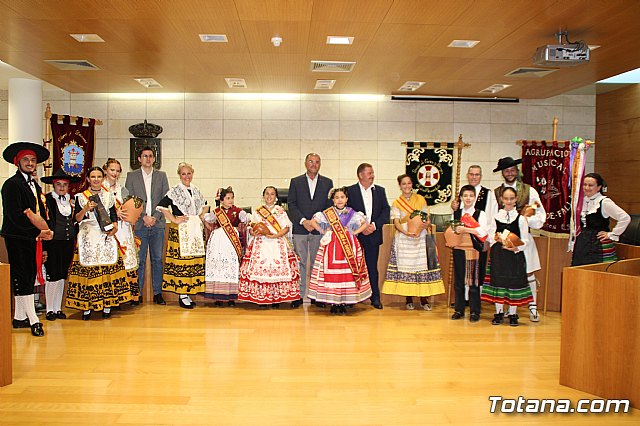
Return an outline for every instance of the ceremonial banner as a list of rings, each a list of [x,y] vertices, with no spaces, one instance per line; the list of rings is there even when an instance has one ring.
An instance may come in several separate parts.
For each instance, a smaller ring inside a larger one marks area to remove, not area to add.
[[[452,194],[453,157],[454,143],[424,142],[406,142],[406,173],[412,177],[417,193],[425,197],[428,205],[433,205],[443,203],[447,203],[451,200]]]
[[[570,215],[571,208],[569,187],[570,177],[570,151],[568,142],[546,141],[522,141],[522,165],[523,181],[538,191],[544,208],[547,214],[547,219],[542,229],[549,232],[565,234],[569,233]]]
[[[52,114],[50,121],[53,145],[53,154],[52,175],[61,168],[69,175],[82,177],[81,181],[77,183],[70,183],[69,188],[69,192],[72,196],[79,191],[85,183],[84,179],[86,170],[92,166],[93,162],[95,138],[95,119],[89,119],[87,126],[83,125],[83,117],[78,117],[73,124],[68,115],[60,116],[56,114]]]

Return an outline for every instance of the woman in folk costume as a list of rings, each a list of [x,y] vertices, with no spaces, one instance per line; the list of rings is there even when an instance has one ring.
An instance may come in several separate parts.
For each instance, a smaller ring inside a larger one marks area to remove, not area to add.
[[[43,242],[43,248],[47,253],[47,259],[44,263],[46,268],[46,284],[45,288],[46,302],[46,320],[53,321],[60,319],[66,319],[66,315],[62,311],[62,300],[64,292],[64,286],[73,257],[76,242],[77,228],[73,213],[73,206],[68,192],[70,183],[77,183],[82,179],[78,176],[69,175],[61,168],[51,176],[41,177],[42,182],[53,185],[53,191],[45,196],[49,217],[48,223],[49,227],[54,233],[53,240]]]
[[[484,282],[481,293],[481,300],[495,304],[496,312],[492,321],[492,325],[501,325],[504,321],[503,304],[509,304],[509,320],[511,326],[518,326],[517,306],[526,306],[533,301],[532,292],[527,280],[526,258],[524,254],[527,244],[532,244],[527,219],[516,210],[517,194],[515,189],[507,186],[502,193],[500,202],[504,207],[497,212],[488,229],[488,238],[491,245],[490,256],[491,256],[490,283]]]
[[[409,230],[409,221],[417,215],[424,216],[428,213],[426,200],[420,195],[413,192],[413,182],[408,174],[399,175],[397,179],[402,194],[392,203],[391,216],[396,231],[392,244],[391,253],[382,292],[388,294],[406,296],[406,309],[414,310],[413,296],[418,296],[423,309],[428,311],[432,308],[426,297],[444,293],[445,291],[436,253],[432,251],[430,260],[427,250],[428,229],[432,226],[430,220],[420,221],[418,230]]]
[[[131,292],[122,257],[115,236],[118,229],[115,196],[103,188],[104,172],[101,167],[92,167],[87,172],[88,189],[75,195],[74,219],[79,223],[76,249],[69,272],[66,306],[83,311],[82,320],[89,320],[93,310],[102,311],[103,318],[111,318],[111,308],[131,300]]]
[[[128,194],[128,190],[118,183],[118,179],[122,171],[121,163],[116,158],[109,158],[103,166],[105,173],[105,179],[102,186],[113,195],[115,199],[115,204],[118,221],[118,230],[114,236],[118,244],[123,260],[131,293],[132,300],[132,304],[137,305],[139,304],[140,291],[137,272],[138,266],[138,248],[136,242],[132,224],[126,221],[122,209],[124,200]]]
[[[249,230],[251,237],[240,268],[239,295],[238,299],[252,302],[258,304],[262,308],[266,308],[270,305],[277,309],[281,302],[293,302],[300,299],[299,287],[300,283],[300,276],[297,258],[292,245],[287,236],[291,227],[291,223],[284,209],[276,204],[277,198],[277,188],[268,185],[263,191],[264,205],[255,209],[251,216],[251,222]]]
[[[606,184],[600,174],[590,173],[583,178],[583,187],[584,197],[580,216],[581,228],[573,247],[572,266],[606,262],[613,262],[617,260],[614,241],[618,241],[621,234],[625,231],[631,220],[630,216],[609,198],[603,195],[606,190]],[[617,221],[616,225],[610,233],[609,228],[609,218],[613,218]]]
[[[204,292],[205,287],[204,274],[204,258],[205,252],[202,217],[207,203],[203,195],[197,187],[191,184],[194,170],[190,164],[181,162],[177,170],[180,177],[181,183],[171,188],[164,198],[158,203],[157,210],[162,212],[166,219],[170,223],[164,268],[162,289],[179,294],[179,305],[186,309],[193,309],[196,305],[195,301],[189,296]]]
[[[311,222],[313,227],[323,235],[310,278],[308,297],[316,301],[331,304],[331,314],[346,314],[346,305],[352,305],[370,298],[372,293],[369,277],[362,248],[356,236],[366,228],[367,224],[365,215],[346,206],[348,198],[347,187],[333,188],[329,194],[329,198],[333,200],[334,206],[322,212],[316,212]]]
[[[222,306],[225,300],[229,306],[235,306],[235,301],[238,297],[238,291],[240,260],[243,254],[246,232],[246,227],[249,217],[246,212],[234,205],[234,193],[232,187],[224,189],[219,189],[217,197],[221,204],[211,213],[205,214],[205,220],[212,231],[207,242],[205,275],[206,283],[206,297],[214,299],[216,306]]]

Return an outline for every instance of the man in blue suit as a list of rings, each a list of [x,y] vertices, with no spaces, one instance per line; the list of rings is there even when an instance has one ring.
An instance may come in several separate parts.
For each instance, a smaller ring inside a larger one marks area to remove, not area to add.
[[[379,280],[377,267],[378,263],[379,247],[382,243],[382,226],[389,223],[390,209],[384,188],[374,184],[374,171],[372,165],[367,163],[361,163],[357,169],[358,183],[348,187],[348,200],[347,205],[357,211],[365,213],[369,224],[366,229],[357,236],[362,246],[371,283],[372,292],[371,303],[377,309],[382,309],[378,280]]]
[[[288,194],[288,214],[293,226],[293,236],[294,248],[300,259],[300,291],[301,299],[292,303],[292,307],[296,308],[301,305],[306,294],[308,274],[312,268],[319,247],[321,236],[310,224],[314,214],[331,206],[328,196],[329,191],[333,186],[333,181],[329,178],[319,175],[319,170],[321,166],[321,160],[319,155],[315,153],[309,153],[305,158],[306,173],[300,176],[291,179]],[[324,303],[316,303],[318,307],[323,307]]]

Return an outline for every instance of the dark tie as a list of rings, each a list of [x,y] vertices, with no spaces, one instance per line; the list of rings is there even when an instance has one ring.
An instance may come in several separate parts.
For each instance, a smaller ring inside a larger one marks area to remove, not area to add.
[[[60,198],[61,201],[65,201],[66,200],[66,196],[65,195],[61,195]]]

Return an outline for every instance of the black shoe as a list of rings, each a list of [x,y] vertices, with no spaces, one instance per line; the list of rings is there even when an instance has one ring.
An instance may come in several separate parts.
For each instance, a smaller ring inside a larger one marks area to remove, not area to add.
[[[194,307],[198,306],[197,305],[195,301],[196,300],[191,300],[191,305]]]
[[[109,319],[111,316],[111,312],[104,312],[103,310],[102,314],[102,318],[105,319]]]
[[[140,300],[132,300],[131,303],[132,306],[136,306],[140,305]]]
[[[458,320],[464,317],[465,316],[461,313],[456,311],[451,317],[452,320]]]
[[[166,305],[166,301],[163,298],[162,293],[160,293],[155,295],[154,296],[154,303],[158,304],[159,305]]]
[[[338,310],[341,315],[346,315],[347,311],[346,305],[343,304],[338,307]]]
[[[499,325],[503,323],[504,321],[504,313],[500,313],[498,314],[494,314],[494,318],[492,321],[492,325]]]
[[[519,317],[517,316],[519,315],[515,314],[509,316],[509,325],[514,327],[519,325],[518,322]]]
[[[324,308],[326,307],[326,303],[322,302],[317,302],[316,300],[315,305],[316,307],[320,308]]]
[[[372,302],[372,306],[376,309],[383,309],[383,306],[380,301],[374,301],[376,302]]]
[[[44,336],[44,334],[45,334],[41,323],[38,322],[30,326],[31,328],[31,333],[33,336],[40,337]]]
[[[91,311],[87,314],[83,313],[82,316],[82,320],[85,321],[90,320],[92,313],[92,311]]]
[[[278,303],[274,303],[270,306],[274,309],[278,309],[280,308],[280,304]]]
[[[223,306],[223,302],[221,301],[216,301],[215,300],[214,305],[218,307],[222,307]]]
[[[291,303],[291,308],[294,309],[298,308],[299,307],[303,304],[303,300],[301,299],[297,300],[296,300],[292,302]]]
[[[36,312],[42,312],[46,309],[46,305],[38,301],[39,302],[35,302],[35,306]]]
[[[138,302],[140,304],[144,303],[143,302],[143,298],[142,293],[139,297]]]
[[[470,316],[470,322],[478,322],[480,318],[479,314],[475,313],[471,313]]]
[[[57,311],[55,314],[56,318],[59,319],[67,319],[66,313],[65,315],[64,312],[60,311]]]
[[[236,305],[235,301],[231,300],[230,299],[227,303],[228,306],[231,307],[235,307]]]
[[[337,314],[339,309],[337,305],[331,305],[330,313],[333,314]]]
[[[261,310],[267,310],[269,307],[269,305],[267,305],[261,304],[263,305],[259,305],[258,308]]]
[[[13,328],[17,329],[22,328],[30,328],[31,326],[28,318],[23,319],[25,320],[20,320],[14,319],[12,320],[12,324]]]
[[[194,308],[193,304],[190,304],[188,305],[184,303],[183,298],[179,298],[179,306],[185,309],[192,309]]]
[[[56,319],[56,315],[53,311],[49,311],[48,313],[47,311],[45,318],[49,321],[55,321]]]

